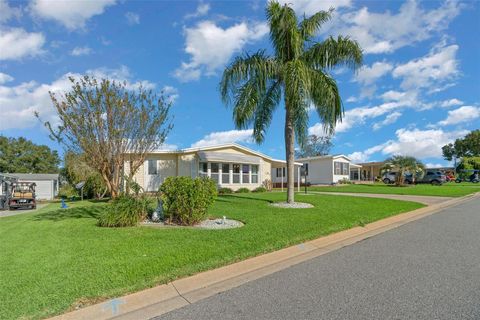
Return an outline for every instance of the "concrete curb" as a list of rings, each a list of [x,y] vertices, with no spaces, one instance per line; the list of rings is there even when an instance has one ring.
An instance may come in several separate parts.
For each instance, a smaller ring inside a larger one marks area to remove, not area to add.
[[[383,219],[366,225],[362,227],[356,227],[273,252],[265,254],[222,267],[204,272],[163,285],[141,291],[51,318],[56,320],[105,319],[147,319],[152,318],[230,289],[305,261],[360,241],[389,230],[433,214],[465,201],[480,198],[480,192],[454,199]]]

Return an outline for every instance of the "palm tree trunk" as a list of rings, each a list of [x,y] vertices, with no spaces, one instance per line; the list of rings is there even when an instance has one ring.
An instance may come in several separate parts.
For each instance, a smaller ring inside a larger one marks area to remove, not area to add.
[[[286,105],[285,133],[285,139],[287,170],[287,203],[294,203],[294,137],[294,132],[293,121],[291,113],[288,107],[287,101],[285,101]]]

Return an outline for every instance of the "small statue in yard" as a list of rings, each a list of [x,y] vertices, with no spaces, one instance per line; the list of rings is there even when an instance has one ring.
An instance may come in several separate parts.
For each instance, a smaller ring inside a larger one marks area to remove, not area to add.
[[[64,199],[61,199],[61,208],[63,209],[67,209],[68,208],[67,204],[66,204]]]
[[[161,198],[159,198],[158,201],[157,207],[153,213],[152,214],[152,221],[155,222],[163,221],[165,217],[164,218],[163,207],[163,202]]]

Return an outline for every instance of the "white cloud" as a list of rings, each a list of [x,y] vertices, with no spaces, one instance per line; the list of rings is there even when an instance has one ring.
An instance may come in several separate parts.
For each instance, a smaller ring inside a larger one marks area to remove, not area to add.
[[[217,132],[213,132],[205,136],[200,140],[192,144],[191,147],[201,147],[214,145],[221,144],[236,142],[252,143],[253,141],[252,135],[254,130],[248,129],[246,130],[234,130]]]
[[[174,144],[165,143],[160,146],[159,146],[158,150],[166,150],[170,151],[179,150],[179,149],[178,145]]]
[[[43,46],[45,42],[44,34],[35,32],[30,33],[20,28],[13,28],[9,29],[0,27],[0,60],[16,60],[28,57],[37,56],[43,52]]]
[[[396,131],[396,140],[389,140],[384,143],[375,146],[362,151],[354,152],[348,156],[357,162],[367,162],[373,154],[380,153],[385,157],[393,155],[407,155],[416,157],[420,159],[431,158],[442,158],[442,146],[452,142],[456,139],[462,137],[468,133],[468,130],[462,130],[447,132],[440,129],[423,130],[415,129],[410,130],[406,129],[400,129]]]
[[[330,23],[331,28],[326,28],[325,33],[334,35],[341,34],[350,35],[353,39],[357,39],[366,54],[390,53],[402,47],[415,44],[416,43],[431,38],[433,35],[446,29],[451,21],[459,14],[462,5],[455,1],[446,1],[438,7],[433,9],[423,9],[419,7],[416,1],[410,0],[401,5],[398,13],[394,13],[387,11],[382,13],[370,12],[368,8],[364,7],[357,11],[351,11],[338,16]],[[317,1],[321,3],[324,1]]]
[[[14,79],[13,77],[5,73],[0,72],[0,85],[1,85],[8,82],[13,81]]]
[[[359,71],[357,75],[355,76],[354,81],[359,82],[362,86],[361,93],[361,97],[370,97],[374,94],[376,90],[376,86],[374,84],[377,80],[387,74],[393,69],[393,65],[387,62],[376,62],[369,66],[363,66]]]
[[[355,77],[355,81],[356,81],[364,85],[370,85],[376,82],[376,80],[380,78],[385,75],[393,69],[392,63],[384,62],[376,62],[371,65],[371,67],[365,66],[360,69]]]
[[[384,120],[376,123],[372,126],[373,130],[378,130],[383,127],[387,125],[395,123],[400,117],[401,117],[402,113],[396,111],[392,113],[387,115]]]
[[[132,12],[127,12],[125,15],[126,21],[127,19],[127,24],[132,25],[140,24],[140,15],[136,13]]]
[[[49,91],[60,93],[70,90],[72,83],[68,80],[68,76],[79,77],[82,75],[75,73],[67,73],[50,83],[38,83],[34,81],[24,82],[17,85],[9,86],[0,84],[0,113],[2,116],[0,119],[0,130],[33,127],[40,123],[34,116],[35,111],[39,112],[42,120],[55,123],[57,120],[49,95]],[[112,69],[102,68],[86,71],[86,74],[93,75],[98,79],[107,78],[118,81],[126,81],[128,89],[133,89],[137,88],[141,85],[148,88],[154,88],[156,84],[146,81],[135,81],[129,71],[127,67],[123,66],[118,69]],[[15,119],[15,121],[8,121],[5,119]]]
[[[70,55],[75,56],[79,56],[88,55],[92,53],[93,51],[90,47],[86,46],[82,47],[75,47],[70,53]]]
[[[429,54],[421,58],[412,60],[395,68],[392,73],[393,77],[402,79],[401,86],[404,89],[409,89],[432,88],[432,90],[438,88],[446,83],[455,79],[459,75],[458,66],[458,62],[456,59],[456,53],[458,49],[458,45],[451,45],[444,47],[436,47],[431,50]]]
[[[162,89],[163,94],[166,95],[167,99],[168,102],[173,103],[179,98],[179,96],[178,89],[172,86],[167,86],[169,85],[165,86]]]
[[[116,4],[116,0],[106,0],[84,1],[75,1],[59,0],[55,1],[45,0],[33,0],[30,6],[30,10],[34,15],[44,19],[54,20],[64,25],[68,30],[80,29],[84,28],[87,20],[96,15],[100,15],[104,12],[106,7]]]
[[[208,13],[210,9],[210,5],[207,3],[200,2],[197,7],[195,12],[184,16],[184,19],[197,18],[203,16],[204,16]]]
[[[268,26],[264,23],[252,23],[242,22],[224,29],[218,26],[213,21],[203,21],[191,28],[185,28],[184,32],[186,37],[185,52],[191,56],[190,61],[182,63],[180,67],[174,71],[174,76],[181,81],[185,82],[199,79],[202,74],[209,75],[213,75],[219,68],[224,66],[230,59],[234,53],[240,52],[243,47],[247,44],[260,39],[268,33]]]
[[[457,109],[449,111],[447,118],[437,123],[442,126],[451,125],[462,123],[470,122],[480,118],[480,107],[470,106],[463,106]]]
[[[437,163],[426,163],[425,166],[427,168],[439,168],[444,167],[444,165]]]
[[[279,0],[278,2],[282,5],[287,4],[292,6],[292,7],[299,16],[304,16],[302,15],[310,16],[320,11],[326,11],[332,8],[338,9],[342,7],[349,7],[351,4],[351,0]]]
[[[354,96],[351,96],[347,98],[346,101],[347,102],[354,103],[352,102],[357,102],[358,100],[358,98]]]
[[[446,108],[448,107],[462,105],[463,103],[464,102],[458,99],[454,98],[453,99],[442,101],[440,104],[441,107]]]
[[[5,0],[0,0],[0,23],[4,23],[13,18],[20,18],[21,14],[21,9],[17,7],[10,7],[7,1]]]
[[[408,155],[420,158],[420,159],[427,158],[438,158],[442,156],[442,146],[452,142],[457,138],[461,137],[467,134],[468,130],[463,130],[447,132],[440,129],[421,130],[417,129],[410,130],[406,129],[400,129],[396,131],[397,140],[389,141],[383,150],[384,154],[394,155],[395,154]]]

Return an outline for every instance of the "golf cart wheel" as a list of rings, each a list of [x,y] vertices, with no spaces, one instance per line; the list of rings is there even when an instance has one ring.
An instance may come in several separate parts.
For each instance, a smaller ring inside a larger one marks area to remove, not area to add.
[[[384,185],[385,184],[390,184],[391,183],[390,179],[386,178],[383,180]]]
[[[438,186],[441,185],[440,181],[436,180],[434,180],[430,183],[433,185],[434,185]]]
[[[460,183],[463,181],[461,179],[457,179],[456,178],[455,183]]]

